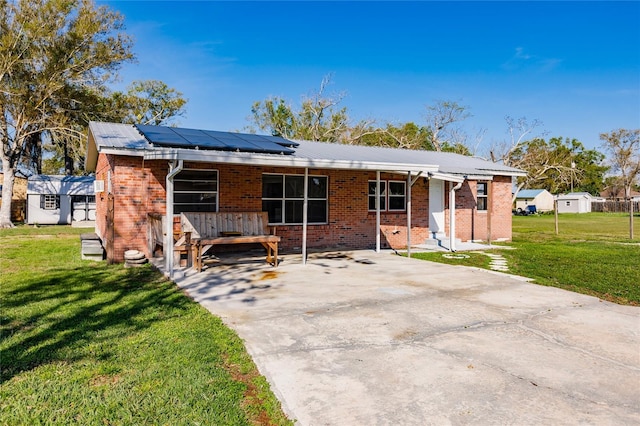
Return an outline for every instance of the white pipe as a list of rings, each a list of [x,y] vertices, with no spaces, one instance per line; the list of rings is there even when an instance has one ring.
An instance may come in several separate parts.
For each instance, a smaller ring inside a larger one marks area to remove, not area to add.
[[[407,257],[410,258],[411,256],[411,188],[412,186],[411,171],[409,171],[407,177],[407,193],[406,191],[407,199],[406,207],[407,211]]]
[[[307,235],[308,213],[308,168],[305,168],[304,181],[304,191],[303,212],[302,247],[302,264],[306,266],[307,254]]]
[[[380,171],[376,171],[376,187],[375,196],[376,218],[376,253],[379,253],[381,249],[381,240],[380,209]]]
[[[461,188],[463,182],[460,182],[456,185],[451,187],[449,195],[449,202],[450,224],[450,252],[456,252],[455,241],[455,191]]]
[[[173,225],[174,206],[173,204],[174,192],[174,185],[173,178],[184,168],[183,160],[179,160],[178,162],[169,162],[169,172],[166,177],[166,223],[164,247],[163,248],[165,259],[165,273],[167,273],[170,279],[173,279],[174,267],[174,260]]]

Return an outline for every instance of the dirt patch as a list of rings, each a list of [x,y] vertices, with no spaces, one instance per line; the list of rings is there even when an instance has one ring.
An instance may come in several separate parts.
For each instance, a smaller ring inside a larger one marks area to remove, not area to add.
[[[262,281],[266,280],[270,280],[278,278],[280,274],[276,271],[263,271],[258,279],[258,280]]]
[[[99,375],[92,378],[89,383],[91,387],[111,386],[119,382],[121,376],[117,375]]]
[[[394,335],[394,340],[408,340],[417,335],[417,332],[409,329],[402,332],[398,334]]]

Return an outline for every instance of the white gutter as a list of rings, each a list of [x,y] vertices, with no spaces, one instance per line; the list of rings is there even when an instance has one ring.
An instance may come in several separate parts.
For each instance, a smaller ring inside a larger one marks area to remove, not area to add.
[[[143,156],[145,160],[175,160],[236,164],[304,168],[354,170],[372,170],[396,173],[400,172],[405,173],[409,171],[417,173],[422,172],[426,173],[437,172],[439,166],[433,165],[426,165],[399,163],[371,162],[367,161],[343,160],[316,159],[302,158],[291,155],[273,155],[269,156],[240,152],[230,152],[194,150],[169,149],[160,151],[146,150]],[[140,157],[140,150],[136,150],[135,155]],[[116,150],[122,155],[125,150]]]
[[[174,190],[174,184],[173,179],[182,170],[184,165],[182,160],[180,160],[176,163],[175,161],[169,164],[169,172],[166,177],[166,223],[164,247],[165,265],[165,273],[168,274],[169,278],[173,280],[174,266],[174,257],[173,226],[174,204],[173,206]]]
[[[455,243],[455,191],[461,188],[463,182],[458,182],[457,185],[451,187],[449,194],[450,226],[450,252],[456,252]]]

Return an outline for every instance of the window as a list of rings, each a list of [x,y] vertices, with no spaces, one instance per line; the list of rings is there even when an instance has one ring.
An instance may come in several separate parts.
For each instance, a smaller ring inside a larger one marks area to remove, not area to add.
[[[270,224],[303,224],[304,184],[304,176],[298,175],[262,174],[262,210],[268,212]],[[308,200],[307,223],[327,223],[327,190],[327,176],[308,176]]]
[[[565,204],[567,207],[571,206],[571,201],[566,201]]]
[[[488,182],[477,182],[477,211],[486,211],[488,207]]]
[[[380,211],[406,211],[406,182],[402,181],[384,181],[380,180]],[[368,202],[368,207],[371,212],[376,210],[375,202],[376,198],[376,181],[369,181]]]
[[[204,170],[184,169],[175,176],[174,181],[174,214],[178,214],[182,212],[216,212],[218,209],[218,170]]]
[[[60,208],[60,196],[53,194],[44,194],[40,196],[40,208],[44,210],[56,210]]]

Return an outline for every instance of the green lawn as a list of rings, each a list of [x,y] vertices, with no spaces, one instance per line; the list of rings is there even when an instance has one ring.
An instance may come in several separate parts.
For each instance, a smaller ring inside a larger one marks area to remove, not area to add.
[[[122,266],[80,260],[79,230],[65,227],[20,228],[0,231],[0,298],[1,302],[0,377],[0,424],[11,425],[60,424],[103,425],[155,424],[172,425],[233,425],[292,424],[283,414],[264,377],[260,376],[237,335],[150,267],[126,269]]]
[[[559,235],[555,234],[554,215],[525,216],[513,216],[513,242],[505,245],[513,249],[496,250],[507,259],[510,273],[533,278],[535,283],[558,287],[582,293],[588,294],[621,304],[640,305],[640,216],[636,215],[634,224],[635,230],[634,240],[629,240],[629,216],[621,214],[592,213],[588,214],[559,214]],[[420,253],[412,256],[427,260],[469,266],[488,267],[488,257],[482,254],[470,252],[470,259],[444,259],[441,253]]]

